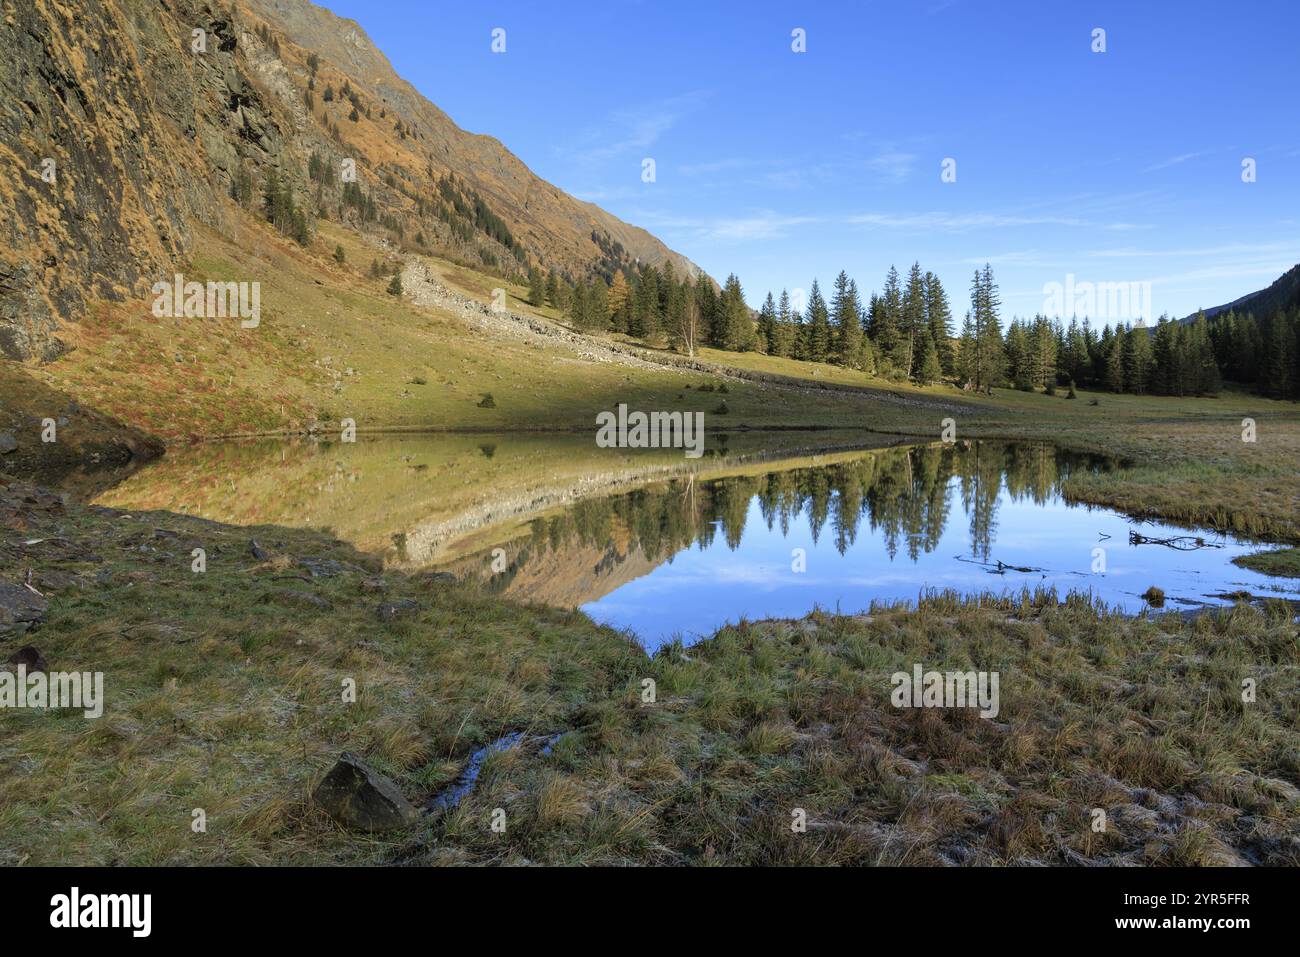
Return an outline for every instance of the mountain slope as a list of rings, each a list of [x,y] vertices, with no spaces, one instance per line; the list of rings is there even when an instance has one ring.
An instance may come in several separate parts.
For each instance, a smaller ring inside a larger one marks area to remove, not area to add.
[[[1270,316],[1279,311],[1288,311],[1300,306],[1300,264],[1286,272],[1268,287],[1241,297],[1229,303],[1202,310],[1207,318],[1232,310],[1240,314],[1251,313],[1260,318]],[[1193,321],[1199,315],[1194,313],[1182,321]]]
[[[535,265],[576,278],[622,269],[637,260],[693,273],[699,268],[645,232],[542,181],[495,139],[466,133],[400,77],[359,26],[302,0],[238,0],[233,4],[178,0],[161,7],[147,0],[41,0],[20,4],[5,0],[0,39],[10,54],[0,64],[0,160],[11,175],[0,178],[0,196],[14,213],[7,243],[0,245],[0,354],[13,358],[54,358],[67,347],[59,324],[79,319],[93,301],[141,299],[191,253],[198,223],[228,235],[238,231],[233,196],[248,215],[261,217],[264,192],[279,183],[303,221],[298,235],[309,238],[322,218],[375,234],[392,246],[439,254],[515,279]],[[355,161],[356,184],[342,182],[347,160]]]

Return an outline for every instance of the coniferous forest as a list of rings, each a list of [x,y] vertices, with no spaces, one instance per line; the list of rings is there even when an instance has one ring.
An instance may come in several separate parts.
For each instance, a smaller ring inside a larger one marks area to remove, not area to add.
[[[855,281],[842,269],[825,292],[815,278],[808,293],[768,292],[756,314],[747,304],[740,281],[733,273],[719,291],[708,277],[677,276],[671,264],[616,271],[610,284],[600,277],[572,284],[554,273],[530,272],[530,300],[563,311],[582,332],[609,331],[693,355],[700,346],[839,365],[873,376],[925,385],[947,381],[966,390],[1013,389],[1070,394],[1075,387],[1125,393],[1180,396],[1214,396],[1228,383],[1276,399],[1300,399],[1300,304],[1275,308],[1266,316],[1229,311],[1178,321],[1162,315],[1154,326],[1130,323],[1096,326],[1087,318],[1004,317],[997,284],[988,264],[973,273],[966,312],[958,324],[946,290],[936,275],[915,262],[903,276],[891,265],[881,289],[864,300]]]

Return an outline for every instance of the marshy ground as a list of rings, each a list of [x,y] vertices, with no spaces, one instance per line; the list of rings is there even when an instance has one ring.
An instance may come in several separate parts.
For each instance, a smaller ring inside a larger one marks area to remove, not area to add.
[[[1193,617],[1155,612],[1128,618],[1075,597],[931,598],[916,606],[874,608],[869,615],[744,623],[687,648],[671,644],[649,658],[636,642],[575,612],[516,604],[431,574],[383,569],[384,541],[360,549],[327,532],[288,528],[232,492],[229,517],[217,523],[159,510],[148,498],[113,502],[115,475],[93,468],[70,478],[68,499],[36,492],[25,466],[41,465],[31,432],[43,415],[67,416],[59,448],[81,463],[128,443],[301,429],[354,415],[362,428],[589,428],[595,411],[621,402],[710,412],[724,395],[733,449],[760,450],[778,430],[814,424],[859,432],[858,445],[936,438],[950,416],[961,439],[1045,440],[1123,462],[1115,471],[1073,474],[1061,487],[1066,498],[1294,546],[1300,543],[1300,414],[1294,405],[1229,391],[1213,400],[1079,394],[1077,399],[999,390],[992,397],[871,380],[852,392],[835,389],[844,370],[749,355],[724,357],[747,372],[802,379],[802,385],[670,368],[584,362],[550,347],[469,337],[452,317],[395,300],[331,260],[265,239],[244,249],[211,239],[191,273],[233,264],[269,276],[256,348],[236,325],[157,326],[139,303],[101,307],[79,326],[80,348],[45,368],[0,364],[7,420],[20,442],[0,477],[0,565],[5,583],[41,593],[43,621],[3,638],[4,657],[32,643],[53,668],[105,671],[105,716],[6,710],[0,714],[0,860],[7,864],[330,863],[1140,863],[1300,863],[1300,649],[1293,609],[1279,602],[1246,602]],[[510,733],[558,738],[550,754],[523,747],[489,755],[475,788],[455,809],[427,815],[410,832],[364,836],[342,830],[311,803],[312,788],[345,749],[365,756],[418,806],[456,780],[472,753]],[[890,673],[926,668],[999,671],[1004,702],[995,720],[964,710],[897,710],[889,704]],[[164,458],[160,470],[201,498],[219,498],[235,485],[175,470]],[[1293,551],[1244,560],[1271,574],[1295,574]],[[587,467],[539,452],[534,473]],[[369,261],[372,251],[340,231],[348,263]],[[476,294],[474,274],[445,268],[448,285]],[[205,549],[206,572],[192,572],[193,549]],[[656,702],[642,702],[645,679],[655,681]],[[505,810],[505,832],[490,828],[495,809]],[[807,816],[803,833],[790,830],[796,808]],[[1255,422],[1255,442],[1242,441],[1245,418]],[[99,495],[119,509],[78,505]],[[445,495],[474,491],[448,479]],[[397,514],[409,501],[377,502]]]

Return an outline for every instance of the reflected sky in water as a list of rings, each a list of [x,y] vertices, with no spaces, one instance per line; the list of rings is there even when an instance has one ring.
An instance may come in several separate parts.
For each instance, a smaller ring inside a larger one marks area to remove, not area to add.
[[[742,618],[802,617],[815,607],[847,613],[866,611],[873,601],[915,600],[926,589],[951,589],[965,593],[1054,586],[1059,593],[1088,592],[1134,613],[1148,606],[1141,596],[1153,584],[1165,591],[1167,609],[1226,602],[1214,595],[1245,589],[1257,595],[1294,591],[1294,585],[1234,566],[1230,559],[1260,548],[1210,533],[1133,520],[1105,509],[1069,505],[1061,498],[1055,473],[1098,464],[1051,456],[1051,466],[1038,484],[1013,474],[1023,449],[985,444],[985,460],[976,464],[973,454],[934,449],[876,453],[877,467],[862,486],[845,488],[845,476],[816,491],[816,477],[801,473],[789,510],[773,509],[766,484],[746,497],[743,512],[709,520],[715,531],[709,538],[678,549],[650,571],[581,606],[596,621],[633,631],[649,649],[678,634],[688,643]],[[1199,536],[1205,547],[1176,548],[1130,542],[1131,530],[1149,538],[1178,538],[1178,544],[1192,547]],[[998,467],[1006,448],[1008,468]],[[938,456],[928,469],[922,458]],[[735,497],[735,487],[720,497]]]

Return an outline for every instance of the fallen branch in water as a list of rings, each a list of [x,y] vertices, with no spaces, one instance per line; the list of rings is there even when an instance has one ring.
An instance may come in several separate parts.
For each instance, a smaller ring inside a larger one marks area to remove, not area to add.
[[[1046,573],[1046,569],[1040,568],[1010,565],[999,560],[989,562],[965,558],[961,556],[955,556],[956,560],[971,564],[975,564],[988,569],[992,574],[1004,574],[1007,570],[1021,573]]]
[[[1148,537],[1134,531],[1129,532],[1129,545],[1135,545],[1152,544],[1161,545],[1178,550],[1196,550],[1202,548],[1221,548],[1223,544],[1207,542],[1200,536],[1183,535],[1166,538]]]

